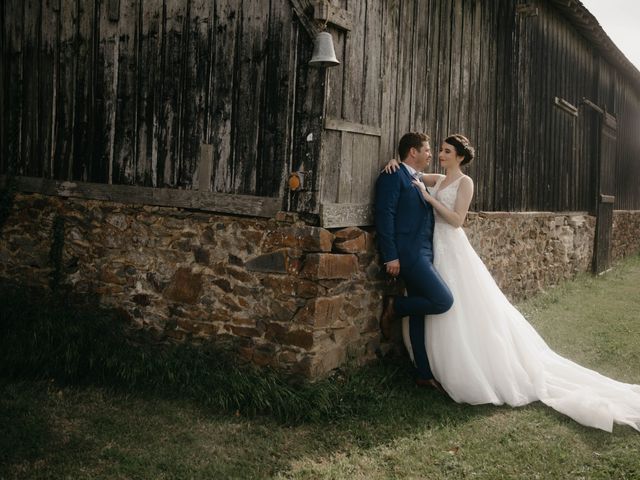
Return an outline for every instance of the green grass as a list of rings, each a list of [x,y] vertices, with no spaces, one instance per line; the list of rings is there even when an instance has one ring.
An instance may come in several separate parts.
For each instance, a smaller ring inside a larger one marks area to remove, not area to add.
[[[368,374],[368,369],[344,370],[331,378],[312,383],[271,370],[257,368],[239,360],[233,353],[233,344],[226,342],[209,342],[198,345],[158,342],[145,333],[128,329],[122,313],[92,305],[82,305],[65,294],[48,295],[44,292],[5,285],[0,287],[0,347],[0,379],[54,379],[58,385],[88,385],[109,387],[120,391],[153,394],[157,396],[192,400],[203,406],[229,412],[241,411],[246,417],[264,413],[284,423],[293,423],[344,418],[365,412],[376,404],[373,399],[385,398],[394,391],[388,387],[395,379],[399,366],[389,363],[377,367],[375,377]]]
[[[51,381],[43,377],[23,380],[15,376],[0,385],[0,478],[176,478],[301,478],[305,479],[470,478],[539,478],[640,479],[640,434],[627,427],[615,426],[613,434],[586,428],[538,403],[521,408],[458,405],[432,392],[413,388],[405,359],[390,359],[356,373],[345,372],[340,382],[326,382],[314,387],[298,384],[306,408],[315,408],[308,387],[329,400],[315,404],[317,408],[338,409],[290,422],[278,414],[252,415],[188,393],[181,395],[172,390],[138,388],[121,382],[116,390],[99,383]],[[640,257],[632,257],[603,277],[582,276],[518,306],[556,352],[622,381],[640,384]]]

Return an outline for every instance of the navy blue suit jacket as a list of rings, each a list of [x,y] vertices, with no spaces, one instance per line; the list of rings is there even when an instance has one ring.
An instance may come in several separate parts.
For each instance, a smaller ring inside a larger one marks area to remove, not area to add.
[[[417,255],[426,255],[431,262],[433,258],[432,240],[433,236],[434,216],[432,207],[424,198],[417,187],[412,184],[413,179],[404,165],[391,174],[381,173],[376,184],[375,213],[375,221],[379,247],[383,263],[399,258],[401,265],[407,266],[416,259]]]

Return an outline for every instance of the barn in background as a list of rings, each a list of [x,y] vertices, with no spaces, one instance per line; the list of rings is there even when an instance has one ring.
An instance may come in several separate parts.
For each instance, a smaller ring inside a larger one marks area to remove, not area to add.
[[[386,282],[377,262],[371,220],[374,181],[382,164],[392,157],[397,139],[408,130],[427,131],[437,143],[450,132],[464,132],[477,147],[477,158],[468,168],[477,188],[466,232],[500,284],[512,298],[521,298],[584,270],[605,271],[612,260],[640,249],[640,74],[619,51],[579,1],[372,0],[5,0],[1,6],[0,172],[4,186],[16,189],[11,212],[0,231],[0,276],[5,279],[100,296],[101,302],[123,308],[134,322],[165,338],[231,338],[245,358],[312,377],[323,375],[351,357],[363,362],[388,347],[380,342],[376,323]],[[315,34],[325,26],[332,35],[340,66],[325,69],[309,67]],[[295,171],[304,179],[303,187],[290,190],[287,179]]]

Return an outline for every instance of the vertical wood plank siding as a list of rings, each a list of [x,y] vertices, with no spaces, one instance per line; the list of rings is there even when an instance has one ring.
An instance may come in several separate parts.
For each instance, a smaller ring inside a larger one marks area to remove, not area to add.
[[[298,33],[299,27],[288,0],[120,0],[118,12],[109,12],[110,2],[91,0],[6,0],[1,6],[2,86],[0,133],[0,173],[114,184],[190,189],[203,185],[198,176],[200,161],[211,162],[210,191],[266,196],[283,196],[286,173],[290,170]],[[201,152],[212,152],[209,159],[201,159]],[[313,40],[305,33],[305,42],[311,44]]]
[[[553,1],[536,1],[537,14],[516,11],[522,0],[333,0],[334,5],[351,13],[354,27],[349,32],[329,25],[340,65],[325,71],[307,67],[313,45],[288,0],[120,0],[118,11],[110,12],[110,2],[94,0],[4,0],[0,12],[1,35],[0,172],[55,179],[282,197],[284,208],[317,214],[322,204],[371,204],[376,176],[382,164],[394,155],[399,136],[412,129],[430,133],[435,153],[446,134],[462,131],[477,146],[477,159],[467,167],[476,184],[474,210],[593,210],[595,206],[600,114],[582,102],[586,98],[616,117],[615,209],[640,209],[640,86],[618,67],[610,64]],[[311,189],[297,193],[286,192],[287,172],[300,168],[311,173]],[[574,106],[577,112],[555,105],[555,98]],[[436,159],[431,170],[440,171]]]
[[[536,1],[537,15],[515,13],[520,1],[440,0],[390,1],[377,2],[383,9],[372,9],[372,2],[347,2],[346,8],[354,14],[354,32],[332,31],[344,63],[328,72],[327,115],[357,121],[351,105],[370,104],[371,91],[355,93],[352,83],[341,89],[340,85],[362,75],[362,59],[370,55],[371,42],[359,39],[372,37],[371,30],[381,24],[380,121],[374,115],[361,122],[382,130],[378,157],[370,158],[356,147],[370,143],[370,136],[342,132],[328,131],[321,162],[330,166],[320,201],[329,204],[359,203],[364,196],[357,193],[373,189],[374,179],[367,181],[366,175],[395,155],[394,147],[402,133],[417,129],[431,134],[436,152],[441,139],[450,133],[463,132],[476,146],[477,157],[466,170],[475,179],[476,193],[473,210],[549,211],[592,211],[595,207],[599,114],[581,103],[586,97],[618,117],[616,208],[640,209],[640,134],[640,87],[615,70],[552,4]],[[553,104],[556,96],[578,108],[577,117]],[[370,88],[374,81],[368,79],[364,88]],[[432,170],[439,171],[436,158]]]
[[[614,205],[616,209],[627,210],[636,210],[640,208],[640,92],[629,89],[619,90],[615,106],[613,110],[616,114],[618,130],[617,139],[617,149],[616,156],[617,160],[614,183],[615,187],[614,194],[616,198]]]

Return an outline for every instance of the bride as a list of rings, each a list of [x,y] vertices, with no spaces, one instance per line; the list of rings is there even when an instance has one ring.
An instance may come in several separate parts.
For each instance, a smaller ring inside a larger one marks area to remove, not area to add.
[[[613,423],[629,425],[640,432],[640,386],[618,382],[579,365],[553,352],[525,318],[510,304],[469,242],[462,227],[473,195],[473,181],[460,168],[474,158],[474,149],[464,135],[456,134],[446,138],[440,147],[439,160],[447,175],[425,174],[413,183],[435,210],[434,249],[434,266],[450,289],[454,299],[453,307],[445,313],[429,316],[426,320],[427,351],[434,375],[452,399],[459,403],[480,404],[487,403],[520,406],[538,400],[584,425],[612,432]],[[413,358],[406,320],[403,324],[403,335],[409,354]],[[398,168],[398,163],[392,159],[385,168],[388,173]],[[430,194],[426,187],[433,187]]]

